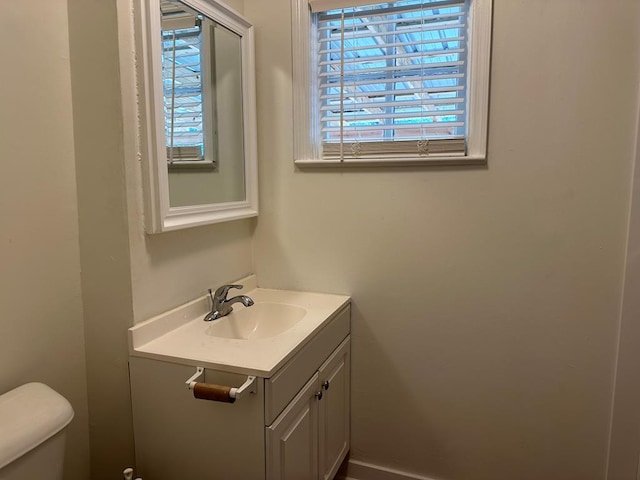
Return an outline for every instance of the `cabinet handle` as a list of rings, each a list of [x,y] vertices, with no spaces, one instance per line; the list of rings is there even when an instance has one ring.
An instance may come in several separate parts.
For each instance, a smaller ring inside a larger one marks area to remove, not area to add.
[[[319,391],[315,393],[315,397],[319,400],[321,400],[323,396],[322,390]]]
[[[323,390],[328,390],[330,386],[330,384],[329,380],[325,380],[322,385],[322,387],[325,389]]]

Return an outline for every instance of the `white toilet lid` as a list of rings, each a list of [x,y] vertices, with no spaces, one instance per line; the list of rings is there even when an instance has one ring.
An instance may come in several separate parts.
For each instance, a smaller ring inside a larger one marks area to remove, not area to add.
[[[69,402],[62,396],[46,385],[41,383],[28,383],[6,393],[0,396],[0,469],[39,445],[66,427],[75,415]]]

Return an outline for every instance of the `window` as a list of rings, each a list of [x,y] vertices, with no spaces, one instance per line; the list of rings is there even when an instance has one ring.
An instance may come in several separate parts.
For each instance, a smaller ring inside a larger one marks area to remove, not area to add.
[[[165,127],[166,149],[169,168],[210,166],[214,166],[214,155],[204,138],[213,138],[213,110],[207,111],[206,105],[210,104],[211,93],[205,75],[209,66],[208,50],[211,40],[208,29],[203,27],[203,16],[185,6],[165,0],[161,0],[162,52],[162,69]]]
[[[485,162],[486,145],[491,14],[491,0],[405,0],[381,3],[370,0],[293,0],[293,10],[295,155],[297,164],[324,165],[388,162],[394,164],[434,163],[461,164]]]

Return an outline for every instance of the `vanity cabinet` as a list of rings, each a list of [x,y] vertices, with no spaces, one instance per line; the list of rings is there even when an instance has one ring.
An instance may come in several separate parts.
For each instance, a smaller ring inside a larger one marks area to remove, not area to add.
[[[274,422],[266,428],[267,468],[266,480],[283,480],[314,479],[329,480],[334,477],[349,448],[349,407],[350,401],[349,388],[350,340],[348,337],[333,353]]]
[[[330,480],[335,476],[350,447],[350,338],[347,338],[343,344],[325,363],[319,370],[319,382],[322,389],[322,396],[319,403],[319,480]]]
[[[267,455],[266,480],[304,479],[318,478],[318,438],[319,434],[318,415],[318,398],[317,394],[318,382],[318,376],[316,373],[277,420],[270,426],[266,427],[266,441]]]
[[[137,471],[142,477],[157,480],[174,480],[178,478],[258,480],[332,480],[349,449],[350,397],[350,308],[347,304],[272,373],[259,375],[252,393],[246,393],[233,404],[196,399],[185,385],[185,380],[193,375],[196,366],[204,366],[195,361],[173,362],[133,355],[130,359],[130,373]],[[238,387],[250,376],[258,373],[230,367],[228,371],[206,368],[204,382]]]

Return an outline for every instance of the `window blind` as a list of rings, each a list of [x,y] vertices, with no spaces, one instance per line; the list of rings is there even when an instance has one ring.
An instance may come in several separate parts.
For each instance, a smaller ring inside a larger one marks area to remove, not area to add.
[[[192,14],[186,14],[182,11],[173,15],[163,9],[162,32],[162,69],[164,94],[165,131],[168,163],[204,160],[204,138],[203,125],[201,60],[201,20]]]
[[[348,157],[409,154],[418,156],[439,155],[465,155],[467,59],[467,2],[463,0],[408,0],[374,4],[369,0],[310,0],[310,7],[316,12],[318,91],[323,157]]]
[[[312,12],[326,11],[345,8],[368,5],[372,4],[371,0],[309,0],[309,5]]]

